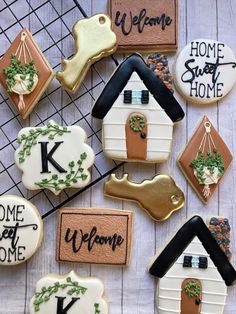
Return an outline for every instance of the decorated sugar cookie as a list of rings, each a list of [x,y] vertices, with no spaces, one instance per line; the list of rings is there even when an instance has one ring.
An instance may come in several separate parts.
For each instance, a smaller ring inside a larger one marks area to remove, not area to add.
[[[0,198],[0,265],[9,266],[16,265],[24,262],[30,258],[37,250],[41,244],[43,236],[43,223],[36,207],[24,198],[18,196],[8,195],[2,195]]]
[[[110,158],[120,160],[145,162],[152,163],[163,162],[168,159],[171,149],[173,126],[174,123],[184,118],[184,112],[171,92],[165,85],[148,67],[145,62],[139,54],[132,54],[123,61],[111,77],[105,87],[101,94],[96,101],[91,114],[96,118],[103,119],[103,134],[102,141],[104,153]]]
[[[97,14],[91,17],[79,20],[74,25],[72,31],[75,42],[75,55],[70,59],[62,59],[62,65],[63,69],[61,72],[57,72],[57,79],[61,82],[62,86],[71,92],[75,93],[83,81],[91,65],[102,58],[111,55],[116,51],[117,45],[117,41],[115,33],[112,30],[110,17],[104,14]]]
[[[88,209],[68,208],[60,209],[57,233],[57,260],[61,262],[73,262],[108,265],[115,266],[128,266],[130,259],[132,232],[132,226],[133,214],[131,211],[123,210],[99,209],[92,208]]]
[[[154,53],[150,55],[149,55],[147,60],[147,64],[151,70],[155,73],[156,76],[158,76],[166,86],[169,89],[173,92],[174,92],[173,85],[173,76],[170,72],[168,64],[168,60],[166,56],[162,54],[158,53]]]
[[[178,163],[181,169],[203,203],[207,203],[211,197],[216,188],[229,166],[233,158],[228,148],[207,117],[204,116],[200,124],[178,159]]]
[[[178,0],[158,0],[154,1],[148,0],[132,0],[132,2],[125,0],[108,0],[108,13],[111,17],[113,25],[113,28],[117,36],[119,50],[130,52],[143,51],[169,51],[176,50],[178,43]]]
[[[31,34],[27,29],[23,29],[17,36],[9,48],[0,61],[0,82],[7,91],[12,101],[18,110],[24,120],[30,113],[51,81],[54,75],[53,71],[40,49],[34,40]]]
[[[128,174],[126,174],[120,179],[116,178],[115,174],[112,174],[109,179],[105,184],[104,189],[104,194],[111,197],[133,201],[137,202],[141,208],[145,210],[152,219],[156,221],[162,221],[168,219],[172,214],[174,212],[180,209],[184,206],[185,200],[184,194],[176,184],[174,180],[170,176],[164,175],[159,175],[155,176],[152,180],[145,180],[140,183],[134,183],[128,179]]]
[[[175,82],[177,90],[189,101],[198,104],[208,104],[219,100],[228,94],[236,82],[236,59],[232,50],[225,44],[214,40],[202,39],[197,39],[190,42],[178,55],[175,66]]]
[[[194,216],[189,220],[180,228],[172,239],[162,251],[154,257],[150,265],[149,272],[153,275],[159,278],[157,295],[158,313],[163,314],[167,313],[188,314],[198,314],[202,313],[215,314],[223,314],[227,293],[227,287],[236,283],[236,272],[226,255],[215,240],[202,218],[198,216]]]
[[[79,126],[60,126],[52,120],[48,124],[42,127],[30,127],[22,129],[19,133],[17,141],[20,145],[15,154],[15,160],[18,167],[23,172],[22,181],[25,187],[30,190],[44,189],[48,189],[57,195],[65,188],[81,188],[87,185],[90,181],[90,173],[88,169],[92,166],[95,157],[92,148],[86,142],[87,139],[85,131]]]
[[[98,278],[92,277],[83,278],[76,275],[74,271],[71,271],[68,275],[62,276],[54,274],[49,274],[38,281],[35,293],[32,299],[31,298],[29,309],[31,314],[55,314],[80,314],[108,314],[108,305],[103,295],[104,291],[103,283]]]

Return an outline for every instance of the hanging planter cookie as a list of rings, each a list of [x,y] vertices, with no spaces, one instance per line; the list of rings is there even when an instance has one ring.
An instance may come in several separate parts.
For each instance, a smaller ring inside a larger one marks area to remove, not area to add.
[[[0,61],[0,82],[7,91],[13,103],[14,103],[23,119],[27,118],[33,108],[37,103],[54,76],[53,71],[34,40],[31,34],[27,29],[23,29],[18,35]]]
[[[207,117],[205,116],[181,155],[178,160],[178,164],[186,177],[200,198],[204,203],[208,202],[213,193],[230,164],[233,158],[228,148]]]
[[[52,120],[42,127],[31,127],[22,129],[19,133],[17,141],[20,146],[15,153],[15,160],[18,167],[23,172],[22,181],[25,187],[30,190],[44,189],[48,189],[57,195],[65,188],[81,188],[87,185],[90,181],[90,174],[88,170],[92,165],[95,157],[92,148],[86,142],[86,133],[80,126],[60,126]]]

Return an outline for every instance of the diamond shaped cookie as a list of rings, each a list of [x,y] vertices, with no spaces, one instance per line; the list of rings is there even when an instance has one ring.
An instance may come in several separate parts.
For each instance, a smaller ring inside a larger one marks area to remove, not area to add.
[[[229,166],[233,158],[231,153],[219,134],[205,115],[200,124],[178,159],[178,164],[183,173],[203,203],[207,203],[212,195]]]
[[[51,81],[54,75],[53,71],[40,49],[34,40],[30,32],[26,29],[22,29],[0,61],[0,82],[9,94],[12,101],[18,110],[24,120],[30,113],[39,100]]]

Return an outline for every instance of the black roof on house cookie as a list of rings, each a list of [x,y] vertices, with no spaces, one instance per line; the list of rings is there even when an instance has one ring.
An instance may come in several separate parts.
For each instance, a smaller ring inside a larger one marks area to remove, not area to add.
[[[184,116],[184,112],[179,104],[169,89],[165,85],[153,72],[146,64],[142,57],[139,54],[135,53],[126,58],[118,67],[109,80],[106,85],[102,92],[96,101],[94,106],[92,110],[92,116],[96,118],[103,119],[112,107],[112,106],[128,82],[133,72],[136,72],[147,88],[154,97],[158,103],[165,111],[172,121],[175,122],[182,120]]]
[[[194,216],[183,225],[172,239],[161,253],[157,256],[155,260],[150,267],[149,272],[153,275],[159,278],[163,277],[191,242],[195,236],[197,236],[213,262],[221,275],[227,286],[232,285],[236,283],[236,272],[234,268],[211,234],[209,230],[203,220],[200,216]]]

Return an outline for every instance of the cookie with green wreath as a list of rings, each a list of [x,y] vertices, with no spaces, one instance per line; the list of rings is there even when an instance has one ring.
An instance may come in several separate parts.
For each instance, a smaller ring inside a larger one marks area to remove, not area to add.
[[[42,127],[31,127],[23,128],[19,133],[17,140],[19,146],[15,153],[15,161],[17,166],[23,173],[22,178],[22,182],[28,190],[48,189],[57,195],[64,189],[69,188],[81,188],[87,185],[90,181],[91,175],[88,169],[93,165],[95,156],[91,147],[86,143],[87,139],[85,131],[80,127],[75,125],[71,126],[61,126],[52,120]]]

